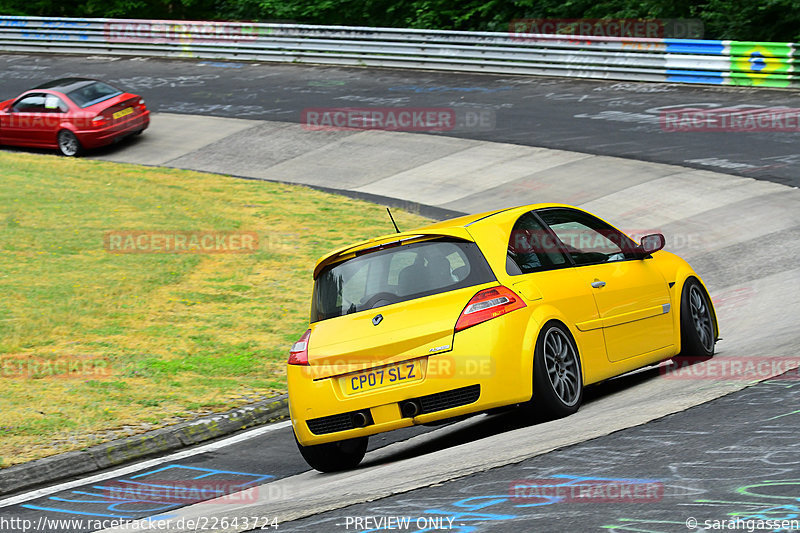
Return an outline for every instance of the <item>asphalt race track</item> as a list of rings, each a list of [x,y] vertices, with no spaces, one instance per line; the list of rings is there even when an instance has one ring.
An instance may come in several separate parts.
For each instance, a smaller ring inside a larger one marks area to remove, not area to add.
[[[745,527],[758,528],[758,520],[787,521],[798,518],[796,510],[800,443],[797,412],[787,406],[800,404],[800,387],[795,376],[792,381],[777,378],[668,417],[510,465],[435,486],[283,524],[279,530],[288,532],[368,530],[388,516],[407,520],[395,530],[417,531],[429,527],[460,533],[483,531],[506,533],[525,531],[565,531],[654,532],[690,531],[694,519],[699,531],[715,529],[713,524],[738,518]],[[787,530],[780,527],[764,528],[769,531]]]
[[[763,132],[737,133],[708,132],[678,133],[663,131],[660,126],[661,111],[682,107],[721,108],[800,107],[797,91],[785,90],[570,80],[565,79],[363,69],[204,61],[164,61],[142,58],[6,55],[0,57],[0,96],[10,98],[38,83],[61,76],[84,76],[101,78],[146,97],[152,111],[298,123],[303,109],[327,107],[441,107],[458,109],[463,122],[449,136],[550,148],[687,166],[770,180],[797,186],[800,161],[797,134]],[[467,124],[467,111],[474,120]]]
[[[184,518],[275,517],[289,531],[374,531],[376,523],[347,523],[347,517],[457,517],[451,531],[565,531],[570,530],[687,531],[684,521],[706,500],[714,500],[697,519],[764,514],[773,518],[796,506],[798,462],[789,452],[798,443],[796,381],[783,379],[738,391],[749,383],[739,375],[721,379],[734,362],[798,358],[797,314],[800,309],[800,271],[796,259],[800,238],[799,133],[664,132],[659,116],[665,105],[800,107],[797,92],[530,78],[204,62],[0,55],[0,99],[47,80],[72,74],[102,78],[144,95],[156,115],[146,135],[91,155],[102,159],[179,167],[310,185],[463,212],[537,201],[565,201],[601,214],[632,234],[659,230],[667,236],[667,248],[685,257],[706,280],[717,306],[723,339],[713,362],[694,365],[692,373],[671,376],[653,368],[592,388],[586,405],[573,417],[548,423],[520,422],[513,412],[475,418],[440,428],[416,428],[373,440],[373,450],[358,470],[328,476],[306,471],[285,426],[206,452],[44,492],[0,501],[2,516],[32,519],[104,516]],[[305,107],[454,107],[460,124],[446,134],[308,131],[297,124]],[[131,479],[186,479],[210,474],[258,490],[246,501],[194,504],[110,498],[108,488]],[[661,488],[658,501],[545,503],[509,498],[510,482],[521,479],[596,483],[598,479],[633,480]],[[753,467],[718,476],[716,470],[743,462]],[[759,483],[773,483],[768,492],[738,490]],[[241,522],[216,531],[252,530]],[[789,369],[773,365],[772,376]]]

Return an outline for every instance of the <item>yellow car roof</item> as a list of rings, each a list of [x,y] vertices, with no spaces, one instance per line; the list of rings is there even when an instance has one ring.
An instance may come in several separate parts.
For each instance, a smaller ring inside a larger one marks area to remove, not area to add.
[[[508,211],[512,216],[515,211],[521,213],[547,207],[572,207],[565,204],[549,203],[538,203],[489,211],[481,213],[457,217],[412,230],[398,233],[390,233],[339,248],[330,252],[319,259],[315,266],[313,275],[315,280],[323,268],[331,264],[348,259],[355,256],[359,252],[372,248],[379,248],[388,244],[399,242],[422,240],[438,236],[449,236],[467,240],[473,240],[466,228],[472,224],[483,223],[491,223],[491,216]]]

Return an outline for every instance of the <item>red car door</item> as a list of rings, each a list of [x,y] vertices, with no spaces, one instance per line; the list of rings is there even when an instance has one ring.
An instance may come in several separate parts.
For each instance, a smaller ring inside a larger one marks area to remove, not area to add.
[[[4,132],[3,141],[8,144],[27,146],[42,146],[53,145],[47,140],[49,131],[48,122],[53,121],[47,119],[48,115],[45,109],[45,101],[46,95],[42,93],[31,93],[22,97],[13,103],[4,116],[2,127]]]
[[[57,146],[57,137],[58,133],[62,127],[62,123],[68,120],[70,108],[63,99],[54,94],[46,94],[44,102],[44,108],[45,118],[42,133],[41,141],[51,146]]]
[[[0,111],[0,143],[5,144],[16,144],[20,135],[20,130],[18,118],[13,109],[16,102],[12,101],[9,101],[8,105]]]

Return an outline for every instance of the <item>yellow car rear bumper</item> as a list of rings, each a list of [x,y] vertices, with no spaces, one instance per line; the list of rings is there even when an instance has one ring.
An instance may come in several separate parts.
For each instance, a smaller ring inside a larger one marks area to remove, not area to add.
[[[459,332],[455,336],[453,349],[448,352],[413,358],[398,366],[416,364],[422,375],[370,390],[368,380],[361,378],[364,373],[384,369],[384,377],[395,365],[370,369],[365,371],[314,380],[314,369],[306,366],[287,365],[291,419],[298,441],[306,446],[371,435],[418,424],[428,423],[529,400],[532,393],[532,367],[533,345],[521,335],[530,316],[524,312],[515,312]],[[408,416],[401,413],[401,404],[413,399],[421,409],[420,415]],[[362,382],[367,390],[353,391],[349,384]],[[363,422],[363,414],[367,423],[362,427],[353,427],[354,423]]]

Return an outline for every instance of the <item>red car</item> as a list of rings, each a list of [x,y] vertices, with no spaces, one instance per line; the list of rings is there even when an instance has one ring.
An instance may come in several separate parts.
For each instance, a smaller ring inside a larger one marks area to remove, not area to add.
[[[149,125],[149,114],[144,99],[137,95],[127,93],[97,80],[78,78],[64,78],[41,85],[24,93],[15,99],[0,102],[0,144],[41,148],[57,148],[66,156],[78,156],[84,150],[110,144],[130,135],[142,133]]]

